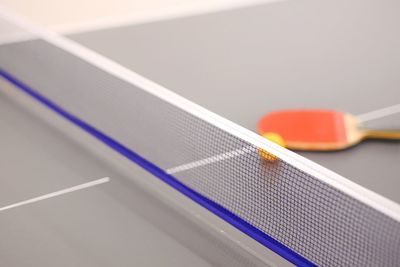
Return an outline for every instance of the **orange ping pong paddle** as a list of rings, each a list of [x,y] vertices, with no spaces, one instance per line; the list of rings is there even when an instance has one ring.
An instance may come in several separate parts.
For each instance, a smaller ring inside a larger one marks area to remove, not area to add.
[[[367,138],[400,140],[400,129],[396,130],[374,130],[365,128],[359,120],[354,116],[347,113],[330,110],[299,109],[301,110],[283,110],[270,113],[261,118],[258,124],[258,132],[265,137],[281,145],[290,149],[299,150],[322,151],[328,151],[345,149],[358,143]]]

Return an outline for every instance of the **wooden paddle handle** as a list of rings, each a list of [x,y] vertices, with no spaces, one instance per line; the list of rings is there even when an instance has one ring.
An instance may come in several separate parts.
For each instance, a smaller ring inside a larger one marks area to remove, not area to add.
[[[385,139],[396,140],[400,140],[400,130],[396,131],[396,130],[373,130],[366,130],[364,133],[364,138],[373,139]]]

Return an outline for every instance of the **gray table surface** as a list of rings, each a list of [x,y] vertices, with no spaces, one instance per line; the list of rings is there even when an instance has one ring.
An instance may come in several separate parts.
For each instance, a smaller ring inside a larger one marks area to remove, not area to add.
[[[264,266],[268,265],[291,266],[286,261],[247,237],[238,237],[235,233],[245,236],[225,223],[219,228],[219,221],[213,222],[215,216],[204,210],[174,190],[90,136],[0,79],[0,128],[1,132],[0,145],[0,181],[1,185],[0,206],[5,206],[105,177],[110,177],[110,182],[82,190],[0,212],[0,252],[1,266],[177,266]],[[225,235],[220,234],[221,229],[233,231],[233,240],[247,240],[261,251],[263,260],[244,249]],[[148,181],[149,186],[139,181]],[[184,209],[175,203],[188,207]]]
[[[400,61],[398,27],[400,20],[397,14],[400,4],[395,1],[331,1],[300,0],[274,3],[187,18],[114,28],[72,35],[71,38],[99,52],[178,93],[253,131],[259,117],[274,109],[302,107],[335,108],[357,114],[398,103],[400,98]],[[0,223],[2,227],[0,249],[1,265],[12,266],[262,266],[261,262],[256,258],[203,225],[139,184],[131,176],[148,177],[147,173],[135,166],[128,172],[117,164],[82,145],[90,140],[80,134],[67,134],[69,126],[57,127],[52,124],[57,120],[50,115],[52,123],[44,120],[6,94],[0,92],[0,159],[2,191],[0,202],[2,206],[107,176],[112,178],[108,183],[50,200],[2,212]],[[399,143],[367,142],[352,149],[334,153],[301,153],[305,156],[388,198],[400,202],[399,171],[400,147]],[[280,266],[288,263],[271,253],[272,262]],[[0,88],[9,86],[0,82]]]
[[[400,103],[400,37],[398,30],[400,19],[397,13],[400,3],[396,1],[334,1],[300,0],[296,1],[284,1],[204,15],[142,24],[116,27],[71,35],[72,39],[102,54],[181,95],[255,132],[257,120],[268,111],[287,108],[328,108],[358,114]],[[400,142],[369,141],[348,150],[334,153],[300,153],[308,158],[400,204],[400,163]],[[400,115],[377,122],[386,121],[400,128]]]

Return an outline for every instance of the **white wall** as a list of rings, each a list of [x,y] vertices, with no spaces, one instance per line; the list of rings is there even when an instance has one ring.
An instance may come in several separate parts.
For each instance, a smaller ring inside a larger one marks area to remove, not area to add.
[[[94,24],[94,21],[105,20],[114,21],[118,18],[138,18],[142,19],[148,16],[153,17],[160,16],[164,13],[170,14],[177,13],[183,14],[186,10],[190,13],[197,9],[202,10],[215,10],[250,4],[261,0],[161,0],[64,0],[0,0],[0,4],[42,26],[48,27],[54,30],[68,31],[72,29],[72,31],[79,29],[81,25]]]

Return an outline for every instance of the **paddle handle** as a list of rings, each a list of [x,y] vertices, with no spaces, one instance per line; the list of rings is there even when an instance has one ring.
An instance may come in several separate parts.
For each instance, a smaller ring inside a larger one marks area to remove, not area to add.
[[[366,130],[364,133],[364,138],[373,139],[383,139],[396,140],[400,140],[400,130]]]

